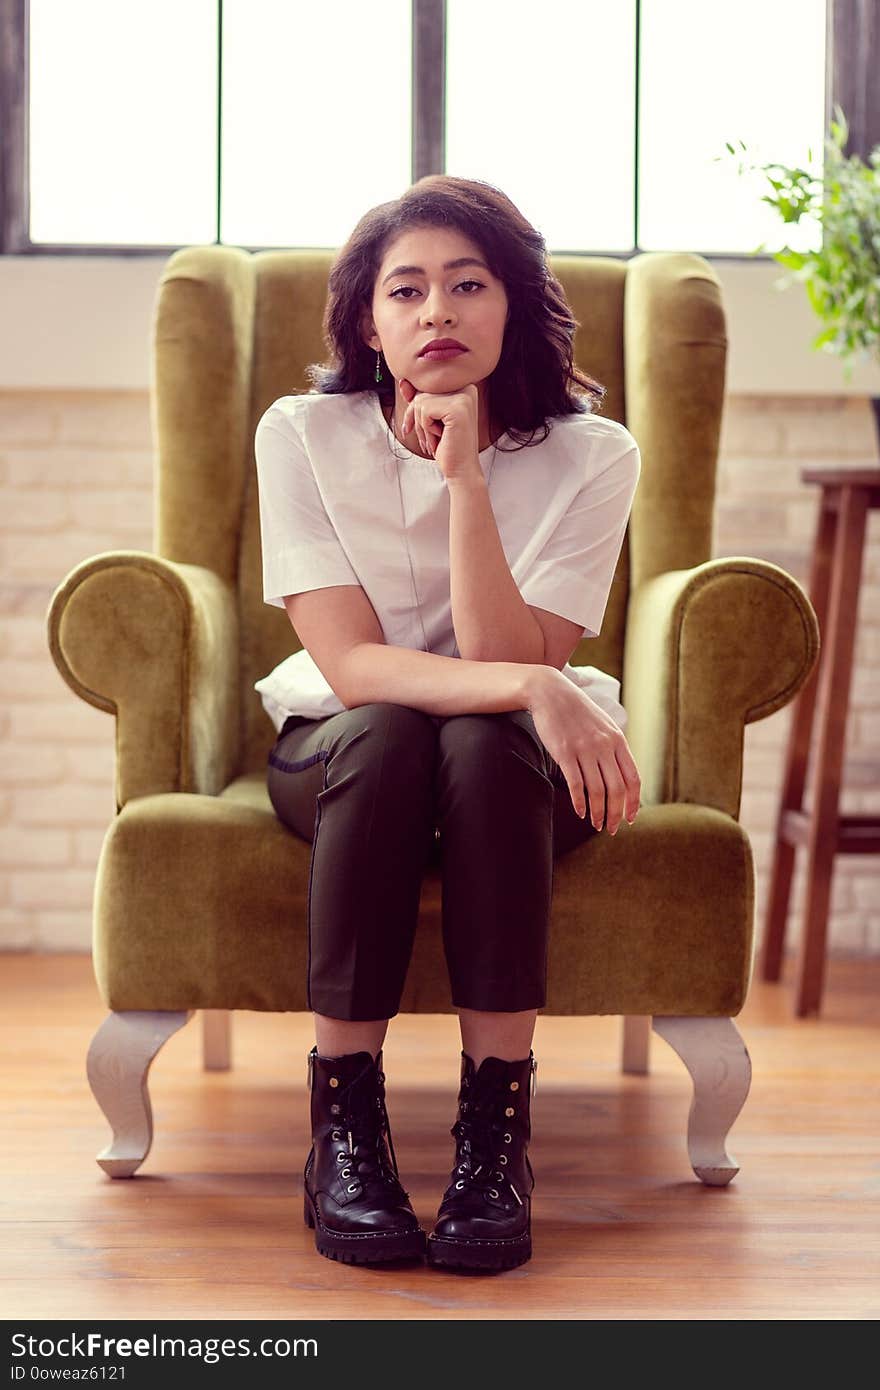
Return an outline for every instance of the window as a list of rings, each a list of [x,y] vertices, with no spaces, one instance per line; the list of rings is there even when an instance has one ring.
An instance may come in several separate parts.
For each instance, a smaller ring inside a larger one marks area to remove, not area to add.
[[[424,173],[445,170],[500,186],[544,234],[551,252],[629,256],[644,250],[687,249],[711,256],[747,256],[760,241],[779,246],[785,229],[761,200],[762,178],[738,177],[724,142],[744,139],[753,161],[818,162],[832,101],[857,105],[853,74],[874,71],[863,26],[846,21],[862,0],[740,0],[735,7],[707,6],[703,0],[546,0],[425,0],[338,0],[325,8],[294,0],[150,0],[0,0],[0,179],[0,254],[162,254],[186,244],[336,247],[368,206],[393,198]]]
[[[217,7],[213,0],[151,0],[149,5],[117,0],[30,0],[28,57],[29,237],[33,242],[47,244],[162,244],[213,241],[216,171]]]

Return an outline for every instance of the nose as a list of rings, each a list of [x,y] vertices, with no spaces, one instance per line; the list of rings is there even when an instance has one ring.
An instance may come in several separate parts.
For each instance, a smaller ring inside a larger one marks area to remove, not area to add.
[[[442,317],[444,323],[448,324],[453,321],[454,315],[451,309],[443,304],[443,295],[433,295],[426,299],[422,315],[423,321],[426,325],[433,325]]]

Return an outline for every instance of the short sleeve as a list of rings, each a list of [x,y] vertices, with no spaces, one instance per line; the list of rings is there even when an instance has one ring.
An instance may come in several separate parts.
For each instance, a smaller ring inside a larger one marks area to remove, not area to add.
[[[607,449],[612,456],[580,489],[547,540],[518,588],[525,602],[567,618],[583,627],[586,638],[599,636],[641,469],[640,451],[632,435],[622,426],[608,437]]]
[[[306,450],[292,422],[279,415],[270,416],[267,412],[259,421],[255,434],[255,452],[258,482],[262,553],[263,593],[265,603],[284,608],[283,597],[295,593],[339,585],[356,585],[360,582],[346,555],[325,508]]]

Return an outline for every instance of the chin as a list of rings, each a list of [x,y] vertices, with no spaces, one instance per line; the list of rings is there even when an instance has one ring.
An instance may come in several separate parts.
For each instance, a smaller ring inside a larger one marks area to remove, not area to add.
[[[445,362],[424,364],[420,367],[419,380],[411,379],[422,389],[430,390],[433,386],[443,390],[457,389],[470,384],[476,384],[482,377],[475,373],[470,363],[466,369],[459,359],[451,359]],[[441,380],[443,385],[439,386]]]

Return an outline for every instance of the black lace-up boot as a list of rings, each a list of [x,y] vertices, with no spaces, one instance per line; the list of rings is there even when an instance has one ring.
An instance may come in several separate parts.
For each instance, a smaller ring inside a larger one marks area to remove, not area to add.
[[[315,1230],[316,1250],[331,1259],[360,1264],[423,1256],[426,1239],[399,1179],[385,1102],[381,1049],[375,1061],[368,1050],[331,1059],[319,1055],[315,1046],[309,1055],[309,1078],[313,1143],[304,1170],[304,1219]]]
[[[530,1210],[534,1176],[526,1153],[530,1137],[530,1093],[534,1094],[535,1058],[531,1050],[528,1059],[510,1062],[493,1057],[485,1058],[477,1071],[471,1058],[463,1051],[458,1117],[450,1132],[456,1139],[455,1165],[427,1245],[428,1260],[431,1265],[476,1269],[505,1269],[524,1263],[531,1255]]]

